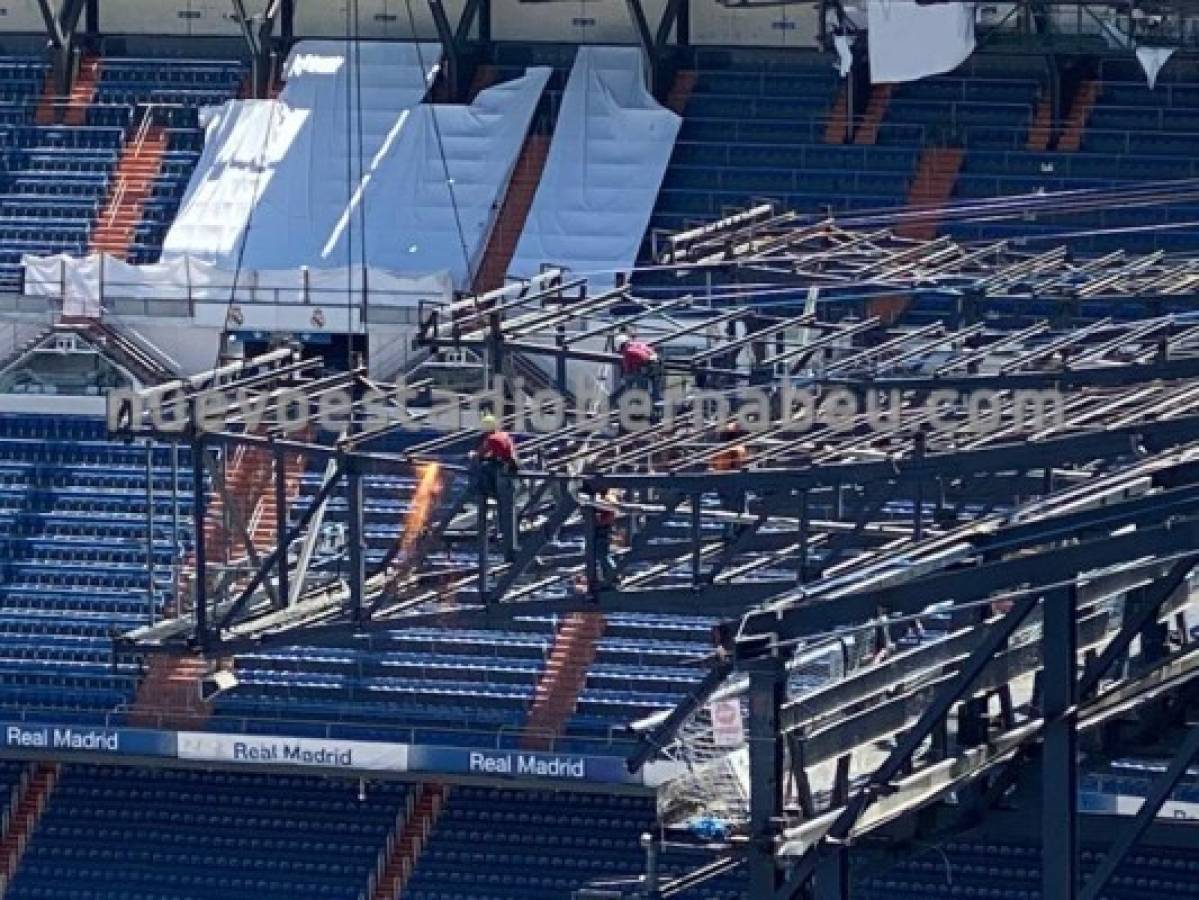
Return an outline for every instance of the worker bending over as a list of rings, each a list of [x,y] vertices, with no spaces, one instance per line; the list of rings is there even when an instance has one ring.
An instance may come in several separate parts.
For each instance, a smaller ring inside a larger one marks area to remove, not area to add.
[[[630,390],[644,390],[656,398],[660,392],[661,362],[655,349],[647,343],[637,340],[632,335],[625,333],[618,338],[616,348],[620,356],[621,379],[612,396],[613,404],[617,401],[621,395]]]

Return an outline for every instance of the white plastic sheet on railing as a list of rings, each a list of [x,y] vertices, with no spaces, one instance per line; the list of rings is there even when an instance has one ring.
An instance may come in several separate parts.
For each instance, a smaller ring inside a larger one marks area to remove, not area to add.
[[[443,271],[421,276],[400,275],[377,269],[305,269],[232,271],[205,261],[183,257],[149,265],[132,265],[109,255],[95,254],[82,258],[62,255],[47,257],[25,257],[25,295],[62,299],[65,315],[98,318],[116,300],[186,301],[190,303],[331,304],[360,303],[365,296],[373,306],[416,307],[421,300],[450,301],[453,293],[449,275]]]
[[[514,277],[532,277],[546,262],[582,273],[601,273],[590,279],[593,288],[613,283],[615,271],[627,271],[634,265],[682,120],[657,102],[646,88],[646,73],[638,47],[580,47],[568,81],[544,171],[508,273]]]

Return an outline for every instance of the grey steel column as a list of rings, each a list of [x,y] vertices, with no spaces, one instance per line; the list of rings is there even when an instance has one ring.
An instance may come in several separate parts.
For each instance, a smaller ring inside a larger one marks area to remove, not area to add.
[[[1077,732],[1072,708],[1076,701],[1077,678],[1076,674],[1077,640],[1076,621],[1077,589],[1072,585],[1068,588],[1051,592],[1044,600],[1043,631],[1044,662],[1043,716],[1046,724],[1042,759],[1042,897],[1058,900],[1075,900],[1078,888],[1077,803]]]
[[[777,822],[783,811],[784,745],[779,730],[779,712],[785,697],[786,675],[782,657],[771,656],[751,661],[746,667],[749,673],[749,703],[750,837],[748,855],[750,898],[773,898],[779,885],[780,873],[775,860],[774,843]]]
[[[194,440],[191,447],[194,502],[193,507],[193,520],[195,549],[194,604],[195,639],[201,650],[208,647],[206,543],[205,534],[206,502],[204,455],[205,449],[202,440]]]
[[[286,455],[282,448],[276,448],[274,455],[275,481],[274,486],[276,513],[277,573],[279,606],[286,606],[290,596],[288,554],[287,548],[286,473]]]
[[[351,608],[353,621],[358,622],[362,621],[364,605],[363,589],[365,579],[363,545],[364,539],[362,475],[359,461],[352,457],[348,460],[346,487],[347,491],[349,542],[349,571],[348,576]],[[282,565],[286,566],[286,556],[284,552]]]

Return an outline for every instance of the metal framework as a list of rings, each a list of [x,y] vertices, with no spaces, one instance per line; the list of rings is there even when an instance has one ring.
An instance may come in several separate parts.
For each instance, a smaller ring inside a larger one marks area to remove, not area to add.
[[[1123,324],[1106,318],[1066,331],[1043,319],[1004,328],[994,313],[1047,297],[1069,307],[1137,293],[1167,303],[1199,285],[1199,261],[1154,255],[1073,262],[1061,251],[1033,254],[896,238],[888,231],[800,221],[765,208],[670,240],[662,258],[681,277],[714,267],[732,278],[727,304],[709,294],[648,300],[627,284],[597,295],[559,271],[479,297],[422,308],[416,340],[431,356],[401,384],[374,383],[362,370],[331,373],[287,347],[193,379],[110,401],[110,431],[121,437],[190,443],[195,490],[195,576],[191,609],[122,638],[148,650],[191,644],[221,654],[275,639],[333,641],[444,616],[473,627],[524,615],[578,611],[703,613],[723,620],[708,659],[711,674],[675,712],[638,726],[633,768],[670,749],[683,726],[718,692],[748,698],[751,808],[731,852],[749,865],[753,897],[848,897],[848,849],[855,839],[954,790],[977,808],[1001,796],[1022,758],[1038,747],[1046,775],[1044,895],[1067,898],[1078,892],[1073,811],[1078,734],[1145,704],[1155,704],[1199,673],[1199,654],[1188,644],[1166,646],[1159,626],[1184,608],[1199,549],[1199,322],[1171,313]],[[245,552],[218,561],[205,549],[207,506],[222,484],[211,450],[246,446],[271,456],[278,518],[270,551],[256,549],[243,521],[230,523]],[[507,379],[486,401],[518,436],[524,466],[491,504],[470,489],[478,396],[438,380],[470,358],[481,384]],[[636,429],[589,392],[619,362],[612,341],[630,329],[659,349],[664,372]],[[799,652],[849,637],[878,651],[870,664],[824,689],[791,697],[786,682]],[[933,292],[959,302],[953,322],[890,324],[860,312],[871,299]],[[408,528],[385,552],[368,553],[369,499],[397,491]],[[317,493],[284,517],[287,454],[325,472]],[[615,511],[628,540],[613,555],[619,584],[601,581],[596,511]],[[926,618],[933,601],[948,606],[952,627],[944,637],[898,653],[891,641]],[[293,410],[298,397],[312,409],[331,396],[349,397],[337,426],[302,430]],[[332,505],[344,512],[349,540],[334,564],[317,549],[321,520]],[[551,389],[564,405],[567,420],[541,432],[534,426]],[[784,285],[792,302],[765,308],[745,300],[769,295],[768,283]],[[747,451],[739,469],[714,471],[713,461],[732,445]],[[892,738],[895,746],[877,766],[862,751]],[[814,767],[836,763],[827,791],[813,782]],[[1141,817],[1111,856],[1116,861],[1147,824]],[[1081,896],[1093,897],[1111,872],[1103,867]],[[164,397],[177,403],[178,420],[159,415]],[[746,428],[732,437],[721,426],[739,415]],[[794,404],[801,388],[817,407]]]

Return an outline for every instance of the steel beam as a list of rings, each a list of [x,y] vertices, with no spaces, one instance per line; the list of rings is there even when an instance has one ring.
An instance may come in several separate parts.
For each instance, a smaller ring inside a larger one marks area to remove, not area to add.
[[[280,546],[276,546],[255,572],[236,600],[230,606],[218,626],[221,631],[228,628],[243,610],[276,563]],[[312,502],[302,515],[296,525],[288,530],[287,540],[281,543],[284,550],[301,534],[338,484],[345,471],[345,461],[337,467],[333,476],[324,483]],[[197,508],[200,508],[199,497],[198,493],[197,498]]]
[[[277,607],[289,606],[291,594],[289,582],[289,564],[287,548],[284,544],[287,528],[286,453],[282,450],[277,448],[274,454],[274,486],[277,588]]]
[[[692,714],[705,704],[733,670],[733,663],[728,657],[718,661],[699,683],[669,713],[665,719],[640,736],[637,749],[629,757],[626,763],[629,772],[637,772],[651,757],[669,744]]]
[[[1041,896],[1057,900],[1076,900],[1078,885],[1078,823],[1077,818],[1078,756],[1076,723],[1073,716],[1077,699],[1077,632],[1075,618],[1077,607],[1077,589],[1072,585],[1047,596],[1044,604],[1043,644],[1053,651],[1044,653],[1043,702],[1042,715],[1045,721],[1042,769],[1042,879]]]
[[[361,468],[357,460],[352,459],[347,462],[346,471],[346,480],[348,531],[348,578],[350,614],[352,622],[359,623],[364,620],[365,604],[364,590],[365,580],[364,558],[365,554],[365,539],[363,513],[363,481]]]
[[[881,608],[896,612],[916,613],[927,606],[929,597],[951,598],[960,602],[981,598],[1022,584],[1066,580],[1086,571],[1103,569],[1118,561],[1185,552],[1199,545],[1199,518],[1189,518],[1112,537],[1093,540],[996,561],[933,574],[893,586],[859,589],[834,598],[823,598],[785,608],[747,614],[740,627],[745,634],[776,633],[781,640],[793,640],[843,622],[868,620]]]
[[[428,4],[446,60],[446,84],[451,102],[456,103],[464,100],[461,82],[461,56],[454,30],[451,25],[442,0],[428,0]]]
[[[748,667],[750,716],[748,743],[750,788],[748,865],[749,877],[749,896],[756,898],[773,897],[780,881],[780,871],[775,857],[774,843],[780,829],[783,811],[784,761],[784,740],[778,730],[778,712],[785,697],[786,671],[784,660],[777,655],[757,659]]]
[[[154,533],[155,527],[155,493],[153,459],[154,448],[152,442],[146,441],[146,460],[145,467],[147,487],[146,532],[146,552],[147,602],[149,621],[152,626],[157,618],[156,606]]]
[[[892,781],[904,771],[912,756],[934,728],[964,696],[1037,603],[1037,597],[1026,597],[1017,602],[1003,618],[989,627],[986,636],[963,663],[950,682],[940,689],[912,727],[908,729],[885,760],[869,777],[865,786],[855,794],[822,838],[801,858],[788,878],[783,894],[787,898],[798,898],[816,869],[821,857],[828,852],[837,852],[839,844],[847,838],[864,811],[875,799],[891,790]],[[777,726],[777,715],[772,722]]]
[[[196,439],[191,445],[194,500],[193,507],[193,531],[195,546],[195,565],[193,589],[194,640],[201,650],[207,650],[210,638],[208,627],[207,607],[206,520],[207,493],[205,483],[205,471],[204,456],[206,448],[202,440]]]
[[[1199,560],[1199,554],[1181,558],[1157,581],[1142,591],[1130,610],[1120,630],[1099,655],[1086,666],[1079,679],[1078,692],[1079,696],[1087,697],[1098,688],[1101,678],[1110,671],[1117,660],[1123,657],[1134,639],[1143,634],[1145,628],[1157,621],[1161,607],[1182,585]]]

